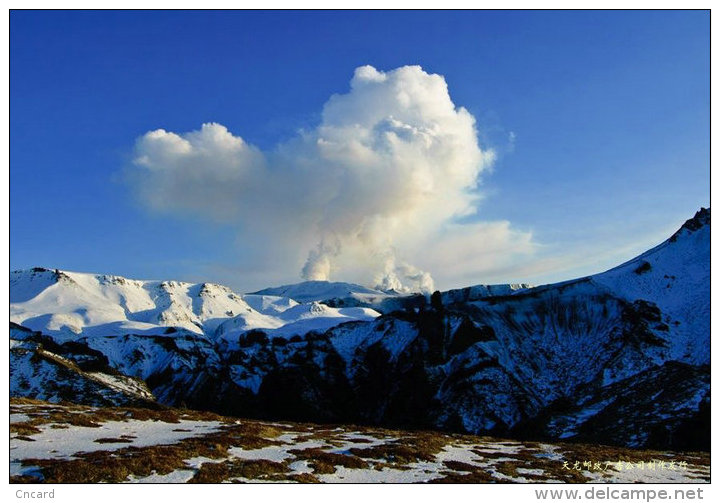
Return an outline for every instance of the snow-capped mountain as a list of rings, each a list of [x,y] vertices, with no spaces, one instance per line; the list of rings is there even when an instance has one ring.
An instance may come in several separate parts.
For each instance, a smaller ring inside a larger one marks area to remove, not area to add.
[[[482,285],[446,292],[431,299],[421,295],[395,295],[342,283],[308,282],[240,296],[219,285],[135,281],[122,278],[43,270],[15,272],[11,278],[11,321],[23,327],[10,334],[17,351],[41,345],[49,365],[61,358],[83,369],[99,368],[127,379],[142,380],[159,402],[237,415],[302,420],[365,423],[542,438],[559,438],[647,447],[706,448],[709,444],[710,210],[702,209],[668,240],[636,258],[604,273],[551,285]],[[39,376],[48,375],[48,368],[38,369],[37,358],[16,358],[12,368],[13,393],[31,397],[40,390]],[[81,384],[60,378],[60,385],[72,390]]]
[[[52,335],[59,340],[72,340],[79,336],[138,334],[154,335],[163,334],[171,327],[211,338],[233,332],[261,329],[271,332],[287,327],[286,331],[301,334],[310,330],[327,329],[339,323],[356,320],[369,320],[380,314],[370,309],[337,309],[315,304],[301,305],[291,298],[265,294],[240,295],[221,285],[209,283],[194,284],[174,281],[143,281],[128,279],[119,276],[99,275],[36,268],[31,270],[12,272],[10,276],[11,296],[11,320],[28,328]]]

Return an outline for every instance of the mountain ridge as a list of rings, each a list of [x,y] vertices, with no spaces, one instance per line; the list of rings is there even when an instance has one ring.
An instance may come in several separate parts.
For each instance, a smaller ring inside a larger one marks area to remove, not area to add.
[[[703,425],[709,420],[710,210],[702,209],[665,242],[625,263],[601,273],[552,285],[477,286],[445,292],[431,302],[424,296],[390,296],[371,304],[367,298],[346,297],[298,303],[290,298],[255,294],[237,295],[224,287],[164,282],[148,284],[131,280],[46,270],[18,273],[11,287],[11,321],[34,331],[12,330],[13,351],[28,351],[27,344],[50,344],[61,358],[93,364],[145,382],[158,402],[242,416],[367,424],[602,442],[638,447],[677,446],[707,448]],[[34,368],[31,360],[16,358],[14,373],[36,383],[48,371]],[[82,299],[99,300],[93,309],[79,307]],[[651,391],[652,385],[665,392],[663,396]],[[348,294],[345,283],[339,293]]]

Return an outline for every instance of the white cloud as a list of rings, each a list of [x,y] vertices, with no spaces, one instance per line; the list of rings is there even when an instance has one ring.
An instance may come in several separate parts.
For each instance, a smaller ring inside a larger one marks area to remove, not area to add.
[[[508,281],[510,271],[538,251],[539,246],[532,240],[532,233],[514,230],[508,221],[495,221],[493,222],[477,222],[469,224],[448,224],[438,233],[443,239],[429,239],[421,246],[423,265],[433,271],[442,270],[445,281],[455,285],[468,285],[464,278],[487,278],[483,281]],[[503,277],[497,277],[496,271],[503,271]]]
[[[443,76],[425,73],[419,66],[406,66],[385,73],[367,65],[356,69],[348,93],[333,95],[324,106],[321,122],[314,130],[300,132],[296,138],[264,153],[218,124],[204,124],[200,130],[178,135],[161,129],[149,132],[137,140],[130,180],[140,199],[153,210],[200,215],[235,225],[249,247],[257,236],[270,255],[275,247],[283,250],[282,257],[291,249],[307,257],[301,273],[306,279],[328,279],[333,275],[367,284],[374,281],[389,288],[434,289],[428,268],[445,280],[486,271],[510,257],[534,252],[531,235],[513,230],[507,222],[460,225],[454,219],[475,213],[479,195],[477,188],[481,174],[490,168],[495,153],[479,146],[474,118],[466,109],[453,105]],[[282,263],[279,269],[297,265]]]

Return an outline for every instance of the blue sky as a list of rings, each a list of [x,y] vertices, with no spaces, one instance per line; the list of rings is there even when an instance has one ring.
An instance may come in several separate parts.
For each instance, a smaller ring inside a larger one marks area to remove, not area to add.
[[[367,64],[384,73],[410,64],[444,77],[452,103],[474,116],[479,148],[496,156],[482,171],[472,213],[452,219],[463,226],[453,235],[464,247],[463,231],[475,232],[481,223],[506,222],[502,246],[493,246],[495,231],[483,234],[473,244],[485,258],[467,264],[467,273],[451,272],[452,250],[427,262],[415,246],[429,246],[416,235],[383,242],[398,253],[393,259],[432,274],[436,286],[444,289],[482,282],[526,281],[536,283],[562,280],[606,269],[662,241],[709,199],[709,13],[701,11],[619,11],[312,12],[14,11],[10,17],[10,269],[38,266],[148,278],[220,282],[242,291],[300,280],[299,271],[317,239],[328,237],[313,227],[307,241],[280,238],[253,226],[252,205],[222,218],[165,201],[160,210],[149,203],[141,185],[157,179],[128,182],[128,174],[138,169],[136,140],[159,128],[182,135],[212,121],[272,158],[277,151],[297,140],[299,129],[317,136],[325,123],[323,108],[333,94],[348,94],[355,69]],[[339,265],[331,278],[362,281],[361,272]],[[437,223],[438,237],[450,237],[447,220]],[[258,212],[274,207],[275,190]],[[344,253],[355,245],[340,235]],[[297,215],[284,211],[290,226]],[[217,197],[235,197],[230,189]]]

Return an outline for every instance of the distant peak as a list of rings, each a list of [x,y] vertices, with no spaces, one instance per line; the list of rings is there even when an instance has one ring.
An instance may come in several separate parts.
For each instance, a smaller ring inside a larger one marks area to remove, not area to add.
[[[288,297],[298,302],[304,302],[321,301],[336,298],[342,298],[355,295],[387,295],[383,292],[365,287],[357,284],[342,282],[335,282],[319,280],[311,280],[293,284],[284,285],[277,287],[268,288],[251,293],[255,295],[267,295]]]

